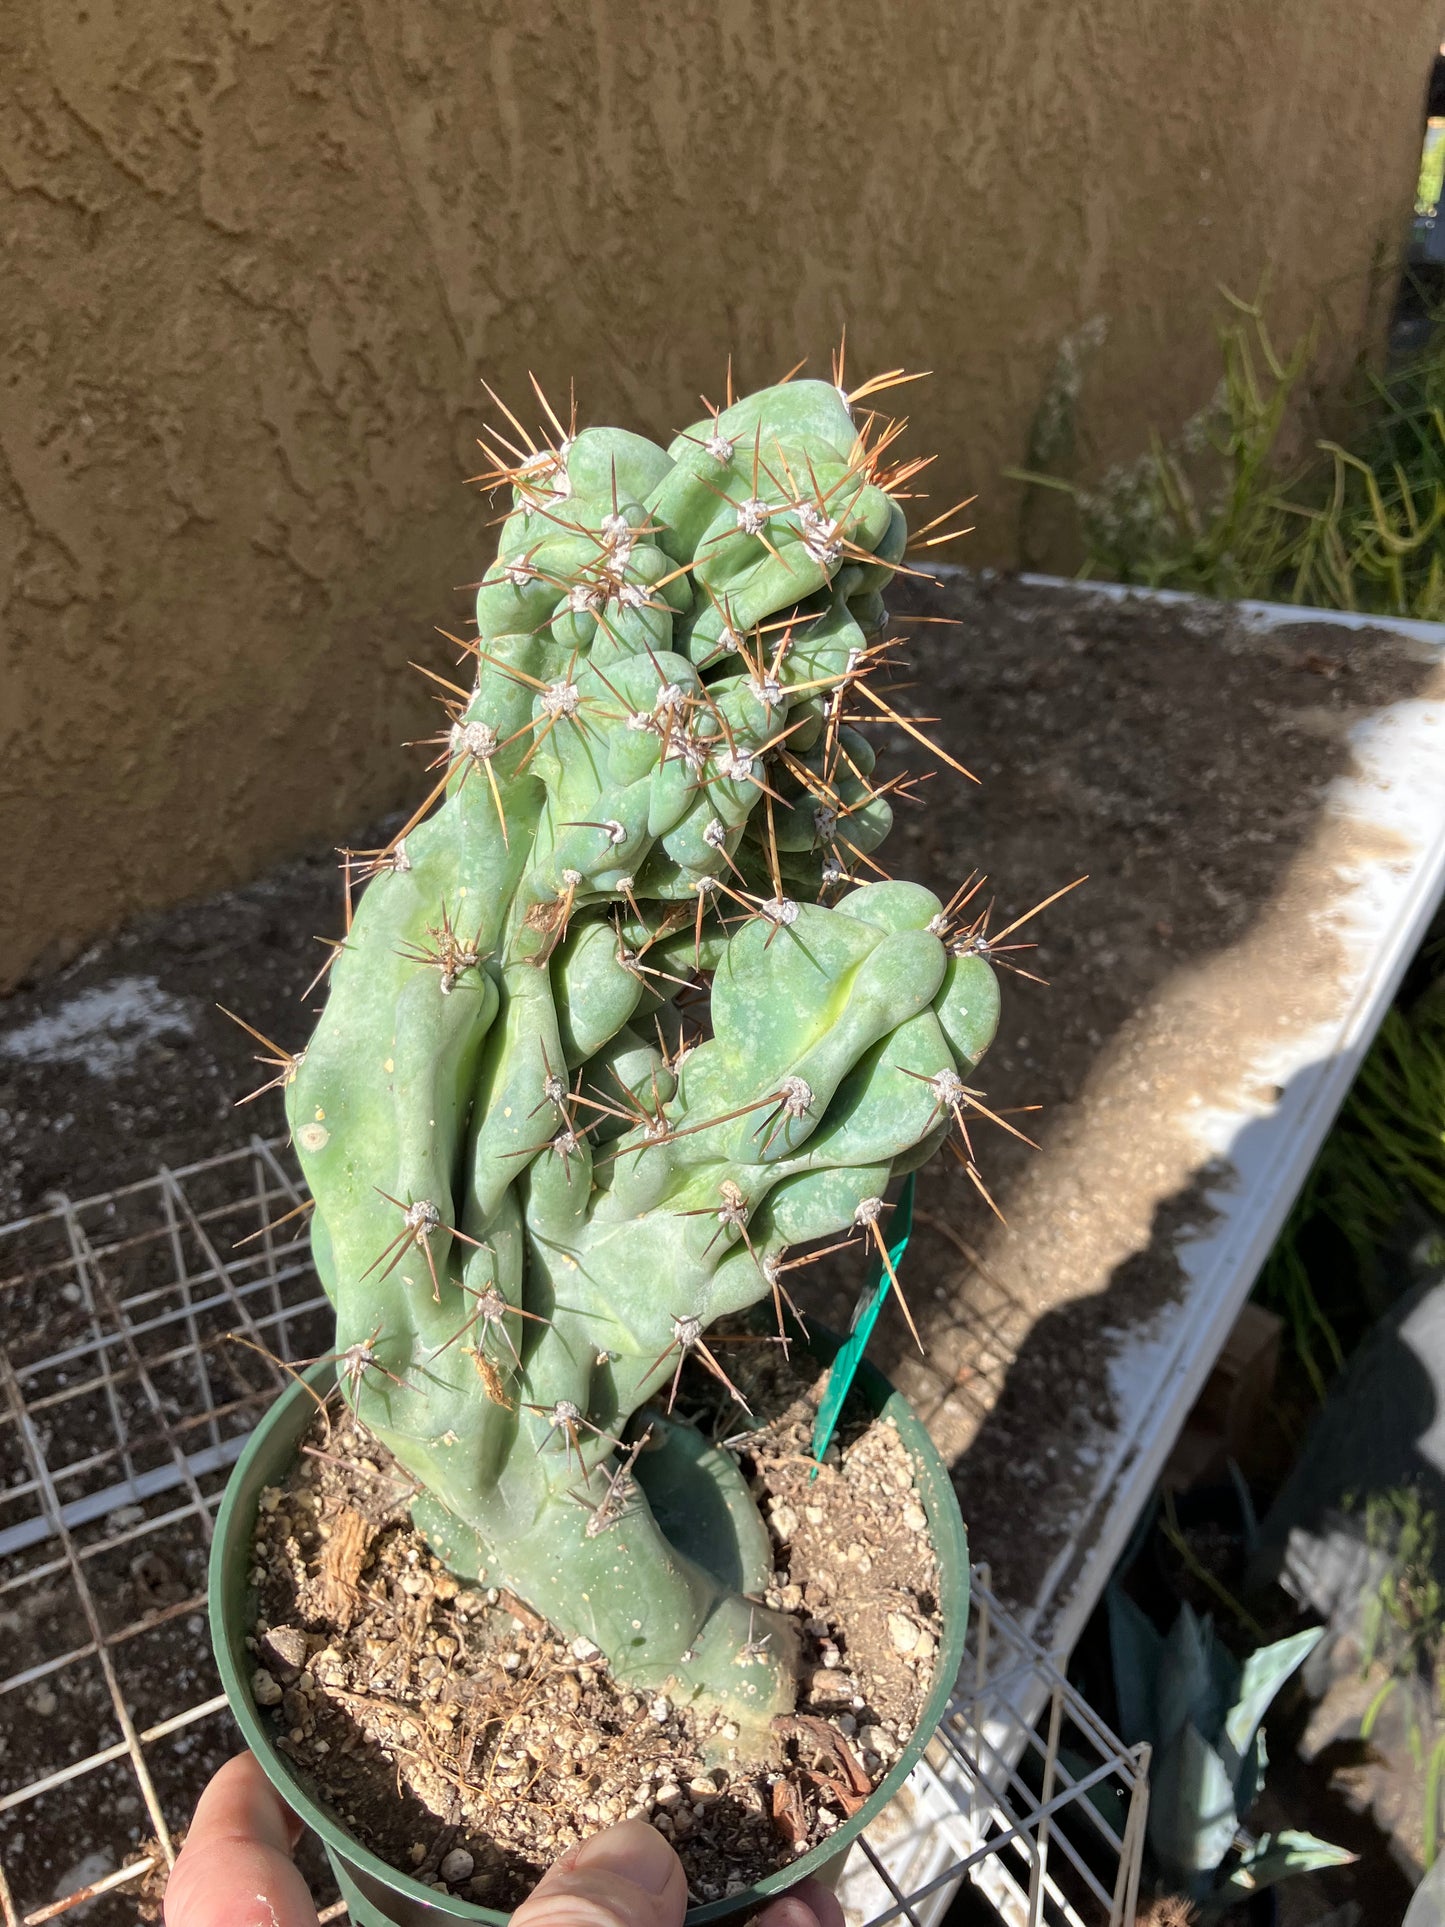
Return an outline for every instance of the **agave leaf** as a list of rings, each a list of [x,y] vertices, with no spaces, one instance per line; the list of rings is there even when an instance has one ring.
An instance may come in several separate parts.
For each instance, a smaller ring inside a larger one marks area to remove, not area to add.
[[[1201,1619],[1185,1603],[1166,1639],[1156,1687],[1156,1714],[1158,1745],[1167,1749],[1187,1722],[1212,1740],[1219,1732],[1236,1678],[1232,1667],[1220,1666],[1221,1649],[1214,1638],[1210,1619]]]
[[[1232,1778],[1216,1751],[1206,1742],[1192,1723],[1187,1723],[1156,1758],[1150,1794],[1147,1827],[1149,1845],[1163,1868],[1197,1891],[1200,1877],[1218,1868],[1232,1845],[1238,1826]]]
[[[1084,1797],[1099,1816],[1122,1838],[1127,1819],[1127,1802],[1119,1785],[1108,1780],[1097,1781],[1085,1792]],[[1096,1761],[1062,1744],[1059,1750],[1059,1766],[1075,1782],[1085,1779],[1094,1768]]]
[[[1240,1510],[1244,1531],[1244,1552],[1251,1558],[1258,1549],[1260,1533],[1259,1522],[1249,1488],[1237,1461],[1231,1456],[1227,1461],[1227,1470]]]
[[[1256,1731],[1253,1742],[1237,1765],[1235,1780],[1235,1806],[1241,1817],[1247,1814],[1266,1784],[1268,1759],[1264,1730],[1262,1726]],[[1227,1741],[1221,1737],[1220,1750],[1227,1767],[1232,1764],[1232,1749]]]
[[[1164,1650],[1164,1640],[1141,1609],[1115,1584],[1110,1584],[1106,1597],[1112,1665],[1120,1732],[1129,1746],[1145,1742],[1156,1747],[1158,1743],[1156,1716],[1156,1684]]]
[[[1224,1719],[1225,1759],[1236,1776],[1248,1758],[1260,1722],[1285,1680],[1294,1672],[1323,1637],[1324,1628],[1311,1628],[1257,1651],[1245,1662],[1235,1702]]]
[[[1202,1716],[1198,1721],[1202,1730],[1214,1741],[1221,1741],[1224,1720],[1240,1689],[1241,1670],[1238,1662],[1225,1644],[1215,1635],[1211,1620],[1204,1621],[1206,1651],[1210,1666],[1211,1694],[1207,1723]]]
[[[1228,1887],[1248,1892],[1264,1888],[1291,1874],[1352,1864],[1359,1856],[1303,1831],[1285,1829],[1274,1835],[1264,1834],[1232,1871],[1226,1883]]]

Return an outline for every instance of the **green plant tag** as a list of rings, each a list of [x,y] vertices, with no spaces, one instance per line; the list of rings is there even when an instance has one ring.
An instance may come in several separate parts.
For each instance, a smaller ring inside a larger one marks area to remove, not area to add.
[[[832,1438],[840,1413],[891,1285],[890,1277],[879,1253],[875,1252],[870,1262],[865,1284],[856,1306],[848,1336],[835,1355],[820,1404],[812,1438],[812,1456],[820,1462]],[[888,1252],[889,1262],[896,1273],[911,1237],[915,1184],[915,1175],[911,1173],[905,1179],[894,1208]],[[816,1464],[810,1477],[817,1477]]]

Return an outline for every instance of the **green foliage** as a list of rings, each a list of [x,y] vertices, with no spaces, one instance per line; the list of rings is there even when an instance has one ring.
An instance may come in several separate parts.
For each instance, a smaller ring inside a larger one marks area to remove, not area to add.
[[[1431,120],[1428,124],[1422,148],[1421,165],[1417,184],[1416,213],[1423,216],[1433,216],[1437,211],[1445,184],[1445,121]]]
[[[1301,388],[1313,357],[1314,335],[1303,337],[1286,356],[1275,349],[1262,308],[1227,296],[1232,314],[1218,331],[1224,372],[1214,397],[1172,443],[1153,433],[1147,453],[1090,484],[1034,469],[1010,472],[1035,487],[1062,491],[1073,499],[1086,552],[1080,575],[1231,599],[1254,598],[1434,620],[1445,618],[1445,327],[1439,327],[1418,359],[1385,377],[1365,371],[1352,434],[1345,440],[1321,439],[1303,463],[1286,459],[1287,432],[1302,413]]]
[[[1266,1886],[1292,1872],[1348,1863],[1353,1855],[1307,1834],[1288,1832],[1241,1844],[1242,1821],[1264,1786],[1267,1757],[1261,1721],[1280,1689],[1322,1637],[1322,1628],[1299,1633],[1253,1653],[1241,1666],[1215,1636],[1212,1623],[1184,1604],[1168,1636],[1162,1636],[1117,1584],[1106,1594],[1120,1733],[1130,1746],[1146,1741],[1152,1749],[1147,1841],[1161,1878],[1197,1902],[1222,1907],[1242,1891]]]
[[[1416,1488],[1408,1486],[1392,1491],[1367,1495],[1364,1506],[1365,1541],[1371,1550],[1384,1554],[1388,1562],[1367,1607],[1362,1630],[1361,1664],[1366,1673],[1377,1661],[1388,1665],[1393,1674],[1438,1678],[1445,1625],[1445,1592],[1437,1577],[1438,1519]]]
[[[1416,1766],[1426,1765],[1422,1833],[1425,1865],[1432,1865],[1438,1856],[1441,1778],[1445,1768],[1445,1734],[1440,1731],[1442,1706],[1445,1702],[1445,1591],[1438,1577],[1438,1518],[1416,1487],[1408,1486],[1366,1496],[1363,1507],[1366,1544],[1387,1562],[1364,1609],[1361,1645],[1361,1678],[1380,1668],[1385,1674],[1361,1719],[1360,1738],[1369,1743],[1387,1704],[1403,1704],[1405,1732]]]
[[[453,1566],[510,1587],[572,1637],[594,1641],[621,1676],[761,1723],[795,1694],[789,1626],[743,1598],[767,1582],[767,1538],[732,1463],[655,1413],[647,1450],[632,1415],[671,1388],[690,1353],[734,1389],[703,1336],[716,1319],[767,1301],[782,1326],[790,1248],[824,1237],[877,1238],[889,1179],[923,1162],[973,1101],[965,1087],[998,1022],[986,940],[917,884],[860,880],[892,819],[863,724],[891,712],[870,684],[883,661],[881,592],[903,555],[908,530],[882,457],[891,435],[861,433],[839,387],[803,380],[761,391],[692,426],[665,450],[619,429],[587,429],[497,462],[512,505],[478,595],[473,687],[453,689],[433,793],[394,842],[359,868],[371,879],[333,964],[326,1009],[304,1057],[286,1070],[289,1117],[315,1203],[315,1262],[335,1305],[344,1396],[423,1487],[416,1518]],[[696,1473],[734,1523],[710,1570],[668,1542],[647,1495]]]

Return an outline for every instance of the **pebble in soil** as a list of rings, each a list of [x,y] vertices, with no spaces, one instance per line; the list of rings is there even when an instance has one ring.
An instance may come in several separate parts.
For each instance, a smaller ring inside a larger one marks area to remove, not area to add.
[[[932,1682],[939,1639],[937,1571],[911,1458],[891,1419],[846,1418],[834,1460],[812,1481],[809,1442],[818,1391],[803,1363],[771,1355],[749,1375],[749,1402],[780,1415],[736,1448],[773,1539],[775,1573],[763,1602],[798,1619],[804,1652],[798,1708],[768,1766],[737,1758],[714,1719],[620,1685],[585,1640],[570,1643],[508,1593],[464,1587],[434,1559],[408,1519],[409,1481],[348,1415],[317,1418],[286,1483],[263,1492],[252,1549],[254,1696],[275,1727],[278,1748],[353,1836],[393,1866],[433,1886],[503,1909],[517,1904],[553,1857],[590,1833],[626,1817],[645,1817],[679,1850],[695,1900],[728,1897],[825,1841],[882,1777],[907,1743]]]

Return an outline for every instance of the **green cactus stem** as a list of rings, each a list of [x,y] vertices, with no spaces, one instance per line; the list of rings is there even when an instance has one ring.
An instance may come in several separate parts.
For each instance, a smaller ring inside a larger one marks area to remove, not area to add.
[[[594,1641],[620,1677],[755,1729],[793,1703],[795,1658],[786,1623],[747,1596],[767,1584],[767,1537],[731,1460],[664,1416],[683,1356],[696,1353],[734,1390],[706,1335],[716,1320],[760,1303],[784,1309],[792,1248],[875,1230],[890,1179],[928,1157],[977,1102],[969,1081],[998,1023],[997,985],[976,933],[923,887],[886,879],[873,857],[892,820],[865,726],[890,708],[870,687],[884,663],[882,588],[902,561],[907,530],[884,451],[893,435],[826,381],[792,381],[736,401],[661,447],[617,429],[570,431],[497,464],[512,501],[465,650],[475,685],[450,695],[432,794],[390,846],[350,865],[349,883],[365,881],[311,1045],[282,1071],[293,1134],[313,1196],[315,1262],[335,1306],[343,1395],[422,1486],[418,1524],[454,1567],[508,1587],[571,1637]]]

